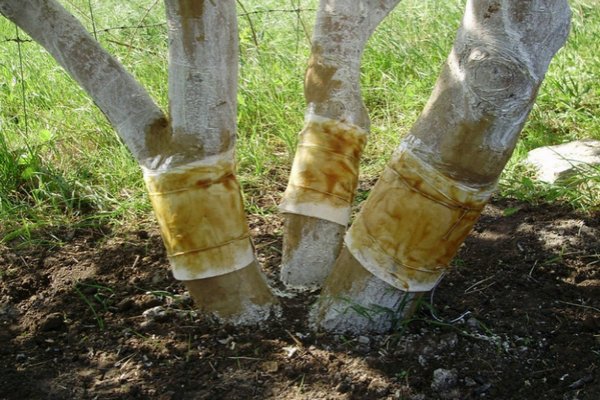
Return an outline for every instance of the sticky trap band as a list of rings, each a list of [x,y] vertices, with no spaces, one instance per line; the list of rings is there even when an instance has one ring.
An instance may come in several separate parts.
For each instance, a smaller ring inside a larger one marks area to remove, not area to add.
[[[374,275],[401,290],[411,292],[429,291],[436,285],[474,225],[495,187],[479,188],[468,187],[443,175],[422,161],[406,148],[393,156],[345,237],[345,242],[348,249],[361,264]]]
[[[190,280],[207,278],[226,274],[248,266],[255,259],[244,210],[240,187],[235,177],[233,163],[221,161],[211,165],[190,165],[157,174],[145,173],[144,177],[172,269],[174,277],[179,280]]]
[[[349,222],[351,207],[358,181],[359,160],[367,138],[366,131],[356,126],[335,120],[318,117],[312,117],[306,124],[301,134],[287,188],[279,208],[283,212],[299,214],[331,221],[345,226]]]

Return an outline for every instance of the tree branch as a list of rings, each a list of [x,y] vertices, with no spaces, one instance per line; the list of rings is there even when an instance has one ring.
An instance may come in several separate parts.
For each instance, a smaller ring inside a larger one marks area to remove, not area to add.
[[[54,0],[0,0],[0,13],[15,23],[48,51],[57,61],[81,86],[89,94],[111,123],[134,156],[142,165],[149,166],[155,154],[147,144],[149,136],[168,136],[166,118],[164,114],[151,98],[147,92],[124,68],[118,61],[102,48],[98,42],[92,38],[79,21]]]

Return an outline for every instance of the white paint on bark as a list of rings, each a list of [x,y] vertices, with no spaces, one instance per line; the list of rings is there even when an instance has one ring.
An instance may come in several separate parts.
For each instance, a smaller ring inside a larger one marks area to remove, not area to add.
[[[208,167],[217,165],[221,163],[235,162],[235,152],[233,148],[222,153],[211,155],[195,161],[185,164],[172,166],[168,164],[163,164],[158,168],[148,168],[144,166],[141,166],[144,176],[157,176],[166,172],[175,173],[183,173],[192,169],[203,166]]]
[[[165,116],[148,94],[122,66],[118,61],[104,50],[89,34],[82,25],[55,0],[0,0],[0,13],[14,22],[37,42],[41,44],[93,99],[109,120],[134,156],[143,165],[149,165],[152,155],[146,145],[148,137],[157,133],[151,128],[158,123],[166,123]]]
[[[517,0],[468,0],[466,14],[449,58],[442,71],[426,107],[401,146],[408,147],[427,166],[442,176],[473,189],[493,186],[513,151],[519,133],[532,106],[537,92],[552,57],[565,42],[569,27],[570,11],[566,0],[535,0],[526,2]],[[369,296],[382,296],[373,292],[369,285],[355,286],[340,293],[334,280],[329,279],[323,289],[323,293],[333,293],[351,304],[368,302]],[[340,257],[333,272],[339,278],[351,271],[357,270],[348,257]],[[334,318],[341,313],[333,309],[339,303],[324,300],[318,314],[326,320],[330,314]],[[368,328],[368,324],[356,319],[345,328],[356,332]],[[382,282],[381,277],[386,267],[382,265],[370,266],[370,270],[377,272],[373,278]],[[381,201],[375,208],[382,213],[390,212],[389,201]],[[330,324],[316,320],[319,325],[328,329],[336,329],[337,322]],[[390,248],[405,246],[408,240],[403,233],[404,242],[390,243]],[[429,239],[440,232],[421,232]],[[396,286],[396,296],[406,293]],[[423,198],[421,202],[425,208],[429,199]],[[361,222],[358,216],[354,224]],[[379,321],[370,321],[377,326]]]
[[[325,220],[315,220],[316,227],[312,230],[306,226],[300,232],[301,238],[294,251],[288,251],[283,253],[282,266],[280,277],[281,281],[285,283],[288,288],[299,290],[311,290],[318,289],[327,277],[333,264],[339,253],[340,243],[343,239],[344,230],[339,228],[342,226]]]
[[[532,106],[539,87],[552,57],[565,41],[569,27],[570,11],[566,1],[539,0],[528,2],[521,2],[513,0],[468,1],[462,24],[451,52],[430,98],[422,114],[411,130],[410,135],[419,139],[423,145],[415,150],[424,160],[435,166],[445,174],[476,185],[486,185],[495,181],[512,153],[518,137]],[[458,160],[460,154],[464,161]]]
[[[169,89],[171,124],[147,93],[124,68],[95,41],[77,20],[55,0],[0,0],[0,13],[14,22],[45,48],[85,90],[105,114],[142,167],[148,182],[175,184],[170,178],[179,175],[187,179],[191,168],[195,173],[210,165],[222,163],[232,166],[226,180],[215,183],[217,187],[213,192],[229,192],[224,187],[237,185],[233,177],[233,153],[236,125],[237,53],[237,32],[235,0],[212,1],[206,0],[166,0],[170,48]],[[230,315],[238,315],[229,322],[250,323],[266,318],[266,311],[277,303],[264,280],[256,279],[260,272],[252,273],[256,284],[246,286],[243,294],[233,293],[224,303],[203,289],[201,305],[209,312],[223,306]],[[183,241],[195,236],[185,237],[197,222],[201,228],[203,215],[193,208],[201,203],[186,204],[185,197],[194,192],[186,186],[185,190],[156,191],[159,196],[185,192],[181,199],[172,199],[166,202],[176,206],[173,213],[168,212],[165,221],[174,222],[168,234]],[[239,188],[223,195],[229,201],[219,205],[219,212],[226,214],[228,206],[235,202],[241,213],[236,213],[245,221]],[[236,269],[224,280],[221,275],[208,279],[217,285],[227,282],[221,289],[232,286],[234,290],[239,288],[242,274]],[[248,242],[247,250],[231,264],[237,269],[241,264],[252,264],[255,269],[252,247]],[[185,281],[191,287],[204,287],[196,284],[203,279]],[[226,252],[221,252],[221,261],[227,257]],[[195,182],[199,183],[203,180],[194,175]],[[209,228],[218,230],[219,223]]]
[[[272,318],[277,320],[281,318],[282,314],[282,309],[280,304],[276,302],[262,305],[257,304],[247,301],[242,304],[241,308],[242,312],[236,315],[224,317],[217,312],[212,312],[210,313],[215,319],[221,323],[228,324],[235,326],[263,326],[266,322]]]
[[[334,333],[350,333],[354,334],[373,333],[384,333],[393,328],[394,324],[398,324],[411,308],[415,294],[401,291],[372,275],[368,279],[355,283],[349,291],[350,296],[320,298],[311,311],[310,319],[313,329],[326,331]]]
[[[360,63],[366,42],[383,19],[400,1],[396,0],[321,0],[316,19],[312,42],[312,61],[322,68],[326,68],[336,72],[328,79],[336,85],[324,87],[306,88],[307,94],[307,115],[315,114],[348,122],[368,130],[369,124],[368,116],[360,92]],[[313,89],[326,96],[326,99],[312,99],[308,92]]]
[[[360,63],[366,42],[379,24],[400,0],[320,0],[313,36],[311,57],[305,79],[305,97],[307,102],[306,117],[306,125],[317,118],[324,118],[355,126],[368,133],[369,119],[360,91]],[[288,207],[284,205],[285,211],[291,212],[306,216],[307,222],[311,217],[326,218],[317,224],[312,222],[305,227],[300,220],[287,218],[284,242],[281,280],[288,286],[312,288],[321,284],[324,278],[328,275],[341,247],[342,236],[350,214],[351,203],[341,208],[304,203]],[[295,160],[293,170],[302,170],[301,160]],[[293,241],[285,240],[288,236],[301,236]],[[309,266],[306,261],[309,259],[314,263]],[[354,183],[353,192],[357,189]]]
[[[187,145],[184,152],[203,157],[215,155],[233,148],[235,144],[237,103],[238,47],[236,9],[234,0],[214,1],[165,0],[168,25],[169,47],[169,96],[171,125],[173,133],[173,141]],[[182,160],[172,160],[167,163],[177,164]]]

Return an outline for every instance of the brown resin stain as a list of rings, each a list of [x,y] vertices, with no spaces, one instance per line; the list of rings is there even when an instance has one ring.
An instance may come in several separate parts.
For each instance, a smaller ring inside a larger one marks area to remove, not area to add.
[[[181,25],[184,50],[188,56],[192,56],[195,51],[196,42],[204,41],[204,24],[202,20],[204,15],[205,0],[179,0],[179,11],[181,19]]]
[[[236,254],[243,254],[251,247],[240,188],[233,172],[233,164],[224,162],[215,166],[200,166],[182,173],[172,173],[145,177],[152,204],[161,229],[164,243],[170,258],[177,259],[177,265],[187,269],[190,274],[201,274],[213,269],[224,268],[223,273],[230,272],[226,269],[235,266]]]
[[[155,120],[147,129],[145,133],[145,146],[150,156],[163,155],[171,154],[170,150],[172,137],[169,122],[166,118],[163,117]]]
[[[341,82],[333,78],[338,69],[335,67],[323,65],[322,49],[318,45],[314,45],[312,49],[312,53],[310,58],[305,76],[304,94],[307,103],[315,102],[318,103],[323,103],[329,100],[332,92],[338,89],[342,86]]]
[[[349,233],[352,237],[353,249],[371,255],[374,259],[376,265],[384,266],[389,263],[390,259],[394,260],[394,269],[385,272],[400,282],[412,282],[434,283],[442,271],[446,269],[479,216],[487,199],[477,199],[459,189],[453,181],[438,174],[432,174],[421,166],[419,162],[405,151],[399,159],[392,161],[372,191]]]
[[[229,150],[234,147],[235,143],[235,133],[232,132],[228,130],[224,130],[220,132],[220,143],[221,141],[219,152],[223,153]]]
[[[330,298],[335,299],[353,292],[358,293],[365,287],[367,282],[374,276],[362,266],[346,248],[344,248],[337,259],[331,272],[324,284],[321,298]]]
[[[285,200],[290,200],[296,203],[327,203],[339,208],[348,207],[352,202],[358,181],[358,172],[360,156],[366,142],[366,135],[354,127],[340,124],[336,121],[329,121],[324,123],[316,122],[310,122],[302,132],[287,190],[284,196]]]
[[[253,262],[251,265],[230,273],[214,277],[184,282],[197,307],[202,311],[215,313],[222,318],[230,318],[243,314],[250,303],[260,306],[277,303],[261,273],[257,262]]]
[[[494,3],[490,4],[484,14],[484,19],[488,19],[492,17],[493,15],[499,11],[500,11],[501,7],[499,2],[492,2]]]
[[[441,164],[446,166],[451,175],[464,181],[483,184],[495,181],[502,170],[510,154],[493,152],[484,142],[493,124],[492,117],[473,122],[460,122],[453,131],[448,133],[442,137],[440,145],[440,152]]]

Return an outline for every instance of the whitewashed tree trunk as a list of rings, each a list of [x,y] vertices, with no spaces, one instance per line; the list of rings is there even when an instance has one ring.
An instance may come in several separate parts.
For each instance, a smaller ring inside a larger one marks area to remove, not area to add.
[[[244,210],[240,187],[235,177],[234,145],[236,140],[238,53],[237,18],[235,0],[166,0],[169,41],[169,102],[173,140],[179,146],[177,159],[163,161],[160,167],[153,169],[146,177],[159,176],[171,182],[172,177],[178,181],[185,175],[190,179],[188,183],[172,189],[179,192],[153,198],[153,205],[163,232],[175,277],[183,280],[199,307],[230,322],[248,324],[267,319],[277,302],[273,296],[255,258]]]
[[[234,158],[238,54],[235,0],[165,0],[169,30],[169,92],[170,114],[169,120],[134,78],[89,35],[79,22],[54,0],[0,0],[0,12],[14,22],[50,52],[94,100],[110,121],[141,166],[175,277],[184,281],[200,308],[228,322],[252,325],[267,318],[277,303],[258,267],[249,234],[239,185],[235,177]]]
[[[300,134],[300,139],[287,189],[280,208],[286,214],[285,223],[281,279],[288,287],[303,288],[319,287],[329,273],[342,245],[343,236],[350,217],[350,210],[358,180],[358,166],[369,128],[369,118],[360,93],[360,62],[366,42],[378,25],[400,0],[320,0],[313,37],[311,54],[305,78],[305,96],[307,104],[304,129]]]
[[[462,23],[452,50],[423,113],[395,152],[345,238],[346,245],[326,282],[314,315],[317,326],[330,331],[382,331],[390,328],[394,321],[410,313],[410,298],[421,292],[429,291],[439,282],[493,191],[500,173],[511,155],[552,57],[566,41],[571,13],[565,0],[468,0]]]

